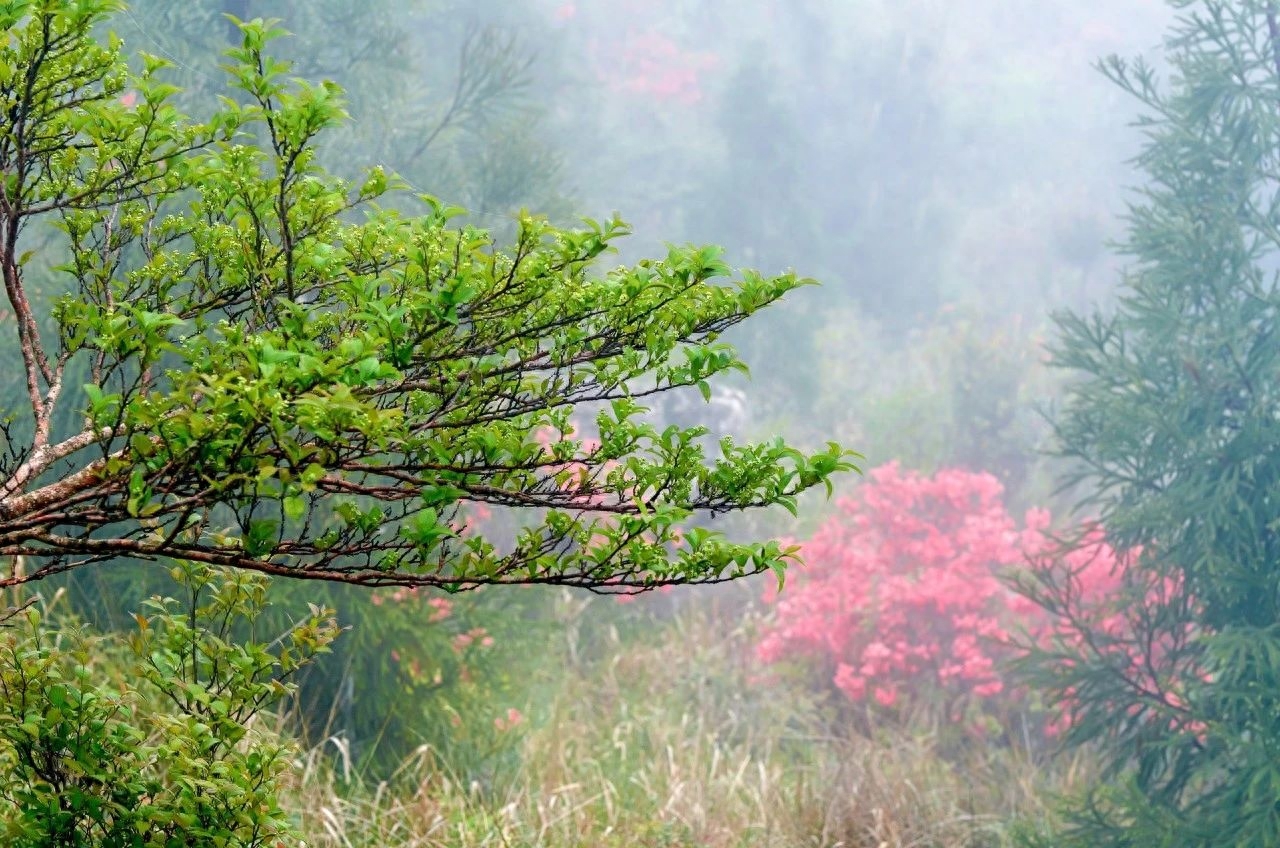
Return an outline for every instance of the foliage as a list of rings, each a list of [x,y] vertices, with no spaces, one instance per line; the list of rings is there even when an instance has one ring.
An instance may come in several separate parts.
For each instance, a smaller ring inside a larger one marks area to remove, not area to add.
[[[348,94],[350,120],[329,130],[318,158],[342,176],[358,176],[361,161],[384,161],[412,185],[430,185],[434,193],[463,200],[475,216],[506,234],[512,230],[508,212],[525,205],[559,216],[560,164],[546,145],[542,106],[530,94],[540,70],[532,48],[540,34],[509,0],[500,4],[373,0],[356,6],[342,0],[261,3],[256,0],[136,0],[113,22],[127,42],[173,61],[164,77],[183,87],[170,101],[201,116],[210,112],[225,88],[222,51],[241,40],[241,32],[224,14],[247,20],[261,14],[285,19],[293,37],[272,43],[300,76],[334,78]],[[456,613],[442,628],[418,614],[417,603],[375,608],[364,591],[279,580],[269,589],[271,603],[261,618],[266,627],[284,626],[314,602],[333,609],[350,634],[298,676],[298,708],[289,712],[304,745],[338,737],[362,765],[396,764],[419,744],[458,748],[472,738],[476,756],[452,758],[457,770],[487,769],[494,743],[506,744],[509,734],[459,733],[449,718],[455,710],[492,712],[503,704],[520,627],[531,627],[527,598],[457,600]],[[73,571],[54,579],[77,614],[98,627],[124,629],[132,624],[131,612],[151,594],[173,592],[162,568],[121,560],[106,567]],[[23,277],[35,301],[67,289],[66,278],[47,267],[55,232],[48,225],[25,234],[38,253]],[[488,626],[500,644],[471,652],[465,665],[450,662],[449,640],[454,627]],[[87,372],[73,377],[54,429],[63,433],[80,424],[78,384],[88,380]],[[442,682],[419,679],[410,671],[429,657],[443,657]],[[21,403],[21,385],[0,380],[0,397]],[[410,659],[401,664],[390,660],[389,649]]]
[[[231,53],[232,99],[203,123],[191,122],[169,104],[176,91],[157,78],[165,62],[147,57],[139,75],[128,71],[120,41],[92,36],[116,3],[32,1],[6,5],[1,95],[20,119],[0,129],[0,166],[7,184],[0,205],[0,261],[20,343],[32,437],[10,436],[0,492],[0,553],[27,558],[31,571],[0,578],[7,585],[115,557],[175,557],[283,575],[377,585],[431,585],[453,590],[491,583],[548,583],[620,589],[723,580],[784,568],[794,552],[773,541],[740,545],[708,530],[673,531],[696,514],[783,504],[853,465],[840,446],[805,455],[778,440],[748,447],[722,441],[720,458],[708,464],[698,428],[659,430],[642,419],[644,395],[687,387],[708,391],[709,378],[745,367],[719,334],[806,282],[792,274],[768,278],[749,272],[725,286],[730,271],[713,248],[673,248],[667,257],[593,277],[593,264],[626,229],[617,220],[568,231],[526,216],[509,250],[475,227],[450,225],[459,211],[424,196],[425,214],[414,217],[377,204],[396,184],[376,167],[358,184],[336,179],[317,165],[315,139],[344,115],[337,86],[288,80],[288,66],[265,51],[279,30],[260,21],[242,24],[243,44]],[[70,256],[65,268],[75,291],[55,308],[57,338],[45,337],[23,283],[22,227],[41,216],[56,216]],[[524,516],[510,544],[459,536],[452,525],[467,504],[485,504]],[[88,366],[84,423],[71,433],[52,432],[52,422],[76,362]],[[572,411],[595,412],[590,442],[569,425]]]
[[[1274,179],[1279,153],[1280,22],[1270,2],[1177,2],[1183,13],[1166,44],[1170,76],[1162,82],[1149,64],[1112,58],[1102,65],[1106,75],[1142,104],[1144,188],[1131,208],[1125,249],[1133,261],[1117,304],[1104,312],[1062,315],[1054,362],[1076,376],[1056,425],[1059,449],[1075,470],[1069,480],[1097,493],[1085,503],[1101,517],[1110,544],[1133,553],[1122,599],[1154,590],[1157,601],[1131,620],[1137,631],[1119,645],[1099,622],[1087,622],[1087,640],[1030,656],[1034,683],[1075,704],[1072,741],[1094,743],[1105,757],[1111,779],[1072,806],[1073,828],[1053,837],[1052,845],[1252,846],[1280,843],[1276,712],[1280,709],[1280,534],[1280,452],[1280,346],[1275,343],[1280,297],[1275,270],[1280,240]],[[1041,581],[1036,598],[1057,610],[1071,608],[1070,581]],[[1163,689],[1148,684],[1153,676],[1173,683]]]
[[[1140,550],[1119,556],[1108,543],[1102,526],[1090,525],[1070,539],[1044,543],[1029,558],[1030,567],[1014,573],[1011,584],[1035,606],[1030,636],[1017,640],[1021,651],[1013,665],[1037,678],[1036,665],[1047,658],[1072,668],[1081,654],[1102,657],[1115,672],[1109,675],[1081,674],[1071,686],[1056,680],[1045,690],[1057,706],[1049,727],[1066,745],[1086,744],[1096,732],[1095,714],[1104,708],[1114,722],[1145,736],[1162,737],[1172,732],[1202,741],[1204,724],[1192,718],[1185,699],[1188,682],[1207,674],[1197,663],[1196,630],[1189,617],[1194,602],[1175,577],[1139,567]]]
[[[344,758],[344,772],[354,770],[370,778],[387,775],[424,744],[444,756],[460,779],[489,779],[507,760],[512,734],[496,732],[493,721],[525,703],[524,670],[553,625],[546,622],[547,592],[478,591],[451,595],[424,589],[389,588],[374,590],[343,584],[273,580],[268,587],[268,604],[257,617],[255,630],[285,630],[314,604],[333,609],[344,636],[294,676],[297,692],[286,715],[286,729],[305,747],[322,747]],[[151,594],[181,594],[164,567],[118,562],[54,577],[41,585],[46,593],[60,586],[60,602],[100,631],[129,631],[134,625],[132,614]],[[455,651],[453,639],[481,627],[492,641],[482,639]],[[247,638],[251,633],[241,627],[235,637]],[[477,526],[493,532],[489,523]]]
[[[265,603],[265,578],[247,573],[223,574],[195,564],[176,568],[187,599],[153,598],[137,619],[122,677],[135,682],[102,680],[102,655],[119,647],[63,627],[53,631],[33,611],[0,638],[0,794],[6,801],[0,817],[6,844],[18,846],[273,846],[292,829],[276,798],[289,747],[253,725],[254,718],[289,694],[288,678],[328,646],[338,632],[329,612],[318,609],[274,640],[235,642],[233,628],[253,621]]]
[[[240,31],[226,16],[246,21],[260,16],[283,19],[295,37],[275,48],[302,78],[335,80],[349,95],[350,121],[329,131],[319,158],[339,175],[354,179],[365,162],[381,162],[414,185],[430,186],[432,194],[453,199],[498,226],[507,224],[506,214],[525,205],[551,213],[566,211],[560,195],[561,163],[545,138],[544,106],[529,94],[539,77],[534,46],[543,35],[519,2],[457,2],[453,0],[372,0],[356,5],[340,0],[194,0],[178,5],[166,0],[135,0],[118,24],[127,41],[175,62],[169,73],[184,90],[179,98],[184,107],[205,115],[226,86],[219,68],[223,51],[241,40]]]
[[[802,547],[807,566],[776,602],[775,615],[756,649],[765,663],[800,657],[816,661],[847,699],[890,707],[939,705],[950,720],[973,720],[983,711],[1000,715],[1021,705],[1009,695],[999,662],[1006,654],[1010,628],[1035,625],[1026,616],[1032,606],[1010,590],[1002,578],[1042,545],[1047,514],[1029,512],[1025,529],[1019,530],[1001,501],[1002,487],[993,476],[948,468],[928,477],[889,464],[870,471],[867,483],[839,502],[837,510]]]

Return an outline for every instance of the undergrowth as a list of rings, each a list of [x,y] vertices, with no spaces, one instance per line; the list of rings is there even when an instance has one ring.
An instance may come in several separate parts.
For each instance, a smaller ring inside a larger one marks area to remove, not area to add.
[[[469,777],[427,745],[414,752],[389,781],[364,781],[345,765],[339,740],[302,755],[283,800],[313,848],[440,846],[704,846],[710,848],[809,846],[892,848],[896,846],[1001,846],[1014,844],[1017,834],[1040,830],[1051,816],[1052,798],[1090,776],[1086,759],[1054,759],[1017,745],[957,746],[950,728],[920,713],[880,724],[865,715],[854,721],[834,697],[785,677],[762,678],[750,652],[758,622],[734,603],[731,615],[702,604],[631,629],[640,611],[616,624],[586,624],[611,616],[580,615],[587,602],[567,597],[560,606],[563,638],[529,668],[530,698],[524,723],[511,729],[513,755],[499,777],[487,781]]]

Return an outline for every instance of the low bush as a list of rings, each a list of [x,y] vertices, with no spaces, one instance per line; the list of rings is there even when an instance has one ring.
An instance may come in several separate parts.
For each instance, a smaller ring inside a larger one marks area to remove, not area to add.
[[[838,510],[802,547],[807,567],[795,575],[794,584],[776,598],[775,616],[758,643],[757,656],[768,664],[790,659],[819,669],[848,700],[890,713],[916,708],[940,710],[944,718],[981,734],[1011,729],[1014,717],[1023,718],[1037,707],[1031,694],[1012,683],[1004,663],[1017,655],[1014,636],[1041,645],[1072,638],[1081,615],[1105,618],[1123,630],[1125,618],[1119,611],[1106,612],[1106,599],[1122,579],[1123,562],[1099,536],[1064,558],[1049,532],[1050,514],[1031,509],[1020,524],[1006,511],[1001,484],[993,475],[948,468],[928,477],[890,464],[871,471],[867,482],[838,504]],[[1058,614],[1016,592],[1009,578],[1028,568],[1042,575],[1057,573],[1074,580],[1077,606],[1069,615]],[[1051,704],[1045,730],[1060,730],[1070,705]]]
[[[196,565],[179,565],[173,570],[186,598],[152,598],[136,616],[136,629],[126,638],[92,636],[65,622],[50,628],[33,606],[0,636],[0,816],[0,837],[11,846],[166,846],[273,847],[293,831],[277,797],[290,745],[256,719],[291,693],[289,678],[327,648],[339,631],[330,612],[318,607],[272,640],[232,638],[233,629],[251,625],[266,604],[266,580],[247,573],[224,573]]]

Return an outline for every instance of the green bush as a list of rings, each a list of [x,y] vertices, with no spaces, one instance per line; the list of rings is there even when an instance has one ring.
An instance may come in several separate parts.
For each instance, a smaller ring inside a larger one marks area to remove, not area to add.
[[[327,649],[339,630],[330,612],[313,606],[306,617],[273,639],[231,640],[232,630],[252,624],[266,604],[266,580],[260,576],[221,572],[203,566],[185,565],[173,569],[186,598],[154,598],[146,603],[128,640],[94,637],[71,627],[51,629],[33,609],[0,638],[0,799],[0,837],[12,846],[273,846],[292,829],[276,798],[289,747],[279,736],[256,726],[253,719],[291,693],[289,677]]]
[[[337,610],[338,621],[349,631],[329,655],[312,664],[298,678],[297,709],[291,726],[308,746],[336,744],[353,767],[372,780],[384,779],[423,746],[448,761],[458,778],[490,785],[507,756],[514,735],[501,729],[509,722],[509,710],[525,707],[531,678],[545,663],[543,646],[554,627],[543,620],[551,599],[544,591],[496,592],[483,590],[453,595],[409,589],[366,590],[344,586],[315,586],[277,580],[271,589],[273,607],[267,618],[276,622],[310,598]]]

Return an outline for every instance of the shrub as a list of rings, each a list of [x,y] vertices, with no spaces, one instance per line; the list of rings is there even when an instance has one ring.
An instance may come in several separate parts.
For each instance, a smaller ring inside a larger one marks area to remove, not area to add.
[[[548,597],[534,590],[506,593],[483,590],[448,596],[411,587],[363,593],[340,591],[339,617],[353,630],[331,656],[313,665],[299,681],[299,716],[312,745],[332,736],[344,739],[353,763],[372,779],[385,778],[422,745],[447,762],[457,778],[489,784],[496,780],[517,735],[499,729],[494,722],[500,719],[505,726],[509,710],[522,705],[531,671],[530,655],[537,656],[548,625],[537,619]]]
[[[1038,646],[1078,641],[1080,621],[1106,621],[1119,641],[1132,631],[1122,610],[1112,609],[1104,601],[1123,580],[1124,563],[1096,532],[1063,558],[1047,531],[1051,518],[1045,510],[1030,510],[1019,527],[1002,502],[1002,484],[990,474],[948,468],[931,476],[905,471],[894,463],[873,470],[853,496],[840,500],[837,512],[801,547],[807,565],[792,588],[778,599],[774,619],[756,648],[759,658],[768,663],[794,658],[817,664],[847,699],[885,709],[919,706],[940,707],[948,719],[989,722],[1035,705],[1026,692],[1012,686],[1003,663],[1015,655],[1011,641],[1016,633]],[[1014,590],[1009,576],[1028,570],[1043,577],[1072,580],[1075,603],[1071,610],[1046,610]],[[1070,721],[1070,704],[1054,704],[1064,715],[1051,718],[1047,729],[1054,733]]]
[[[174,571],[188,595],[186,599],[152,598],[125,646],[68,629],[50,630],[33,610],[0,638],[0,799],[0,831],[6,844],[17,846],[275,846],[292,830],[275,797],[289,746],[275,735],[252,727],[254,718],[290,694],[289,677],[327,647],[338,631],[329,611],[318,609],[272,641],[231,641],[232,629],[253,623],[265,604],[266,579],[246,574],[225,574],[203,566],[182,565]],[[124,658],[114,670],[102,660],[104,653]]]

